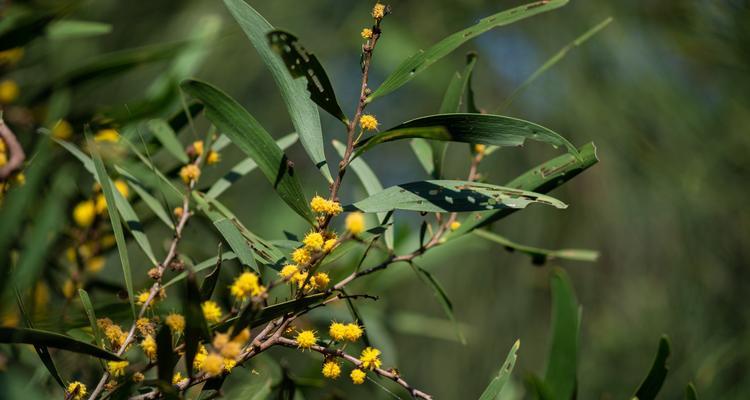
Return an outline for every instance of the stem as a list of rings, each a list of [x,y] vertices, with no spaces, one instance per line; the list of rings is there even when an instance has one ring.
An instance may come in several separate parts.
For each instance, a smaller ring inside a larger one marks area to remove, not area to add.
[[[10,154],[10,156],[6,164],[0,167],[0,181],[7,179],[15,171],[20,170],[26,157],[24,152],[15,135],[6,124],[0,113],[0,139],[6,144]]]

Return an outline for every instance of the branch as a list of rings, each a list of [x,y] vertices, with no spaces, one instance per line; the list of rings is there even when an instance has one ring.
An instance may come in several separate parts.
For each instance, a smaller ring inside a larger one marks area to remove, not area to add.
[[[1,115],[0,116],[0,139],[4,141],[10,153],[10,157],[5,165],[0,167],[0,180],[5,180],[14,172],[21,169],[25,160],[26,156],[15,135],[6,124]]]

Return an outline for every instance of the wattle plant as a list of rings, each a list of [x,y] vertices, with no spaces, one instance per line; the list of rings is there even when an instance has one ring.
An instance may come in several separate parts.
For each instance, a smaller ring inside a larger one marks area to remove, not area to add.
[[[132,398],[217,398],[228,375],[246,374],[254,398],[294,396],[294,378],[285,372],[275,377],[238,368],[262,358],[272,347],[311,354],[323,377],[367,384],[420,399],[431,399],[429,383],[417,389],[371,342],[372,333],[357,312],[359,304],[379,299],[358,282],[395,268],[409,268],[432,289],[461,341],[465,340],[454,318],[451,299],[420,259],[426,252],[472,234],[530,256],[536,265],[554,258],[593,262],[598,254],[585,250],[549,250],[522,245],[491,232],[488,225],[532,204],[565,210],[567,204],[546,194],[598,162],[592,142],[578,147],[549,128],[522,119],[484,112],[474,101],[470,80],[478,55],[469,53],[464,69],[452,76],[437,114],[418,117],[392,127],[383,127],[368,106],[407,84],[434,63],[483,32],[561,7],[567,0],[539,1],[494,14],[406,59],[378,86],[369,81],[379,41],[387,39],[388,5],[376,3],[362,32],[361,78],[352,116],[345,115],[322,64],[293,34],[276,29],[243,0],[223,0],[270,72],[282,96],[296,133],[275,140],[243,106],[216,86],[196,79],[184,80],[173,94],[182,110],[166,119],[155,97],[147,99],[143,108],[127,114],[89,115],[72,123],[55,104],[61,89],[138,64],[179,54],[179,46],[139,50],[71,72],[26,99],[28,106],[47,104],[46,123],[37,123],[36,147],[24,150],[7,124],[0,123],[0,186],[3,196],[0,233],[4,299],[17,303],[16,323],[0,329],[0,343],[30,343],[67,399]],[[20,229],[24,209],[63,149],[78,160],[93,179],[93,187],[67,211],[61,208],[72,196],[68,165],[49,181],[50,203],[44,203],[28,229],[28,237],[61,252],[54,275],[62,290],[53,294],[66,303],[63,334],[40,328],[24,307],[42,273],[44,253],[22,252],[26,243],[13,237]],[[552,332],[548,367],[543,377],[530,379],[530,392],[543,399],[575,399],[580,312],[571,284],[563,269],[552,270]],[[304,231],[290,232],[278,226],[279,240],[268,240],[252,232],[253,220],[241,220],[218,199],[235,181],[257,169],[269,182],[260,191],[274,194],[309,225]],[[503,147],[519,147],[529,140],[556,147],[560,154],[508,182],[489,182],[482,172],[482,161]],[[376,156],[382,143],[409,144],[424,169],[425,179],[384,187],[365,161],[364,155]],[[194,262],[196,249],[182,244],[185,227],[198,218],[208,222],[222,242],[203,241],[217,256]],[[18,19],[1,34],[15,50],[34,38],[36,26],[62,22],[60,14],[33,21]],[[117,251],[123,298],[105,291],[89,296],[108,254]],[[663,339],[653,368],[634,395],[642,400],[656,397],[666,374],[667,339]],[[422,216],[415,247],[405,252],[394,236],[396,210]],[[502,398],[520,347],[518,340],[479,399]],[[318,107],[341,122],[339,137],[332,144],[340,158],[326,158]],[[247,157],[214,182],[205,182],[206,169],[224,167],[221,151],[236,145]],[[466,143],[449,149],[465,156],[471,166],[463,178],[447,177],[445,165],[449,142]],[[581,36],[541,67],[519,90],[610,22],[609,18]],[[309,167],[317,169],[328,187],[313,196],[296,171]],[[162,223],[170,232],[162,248],[154,247],[143,226]],[[150,265],[143,276],[134,275],[131,258],[136,245]],[[19,89],[9,80],[0,85],[0,100],[11,108]],[[343,205],[342,193],[358,182],[369,196]],[[63,351],[100,359],[83,358],[60,369],[54,359]],[[290,159],[284,151],[299,141],[312,163]],[[348,317],[340,318],[326,312],[337,307],[348,307]],[[205,118],[212,127],[200,135],[194,126]],[[233,275],[230,287],[219,284],[221,273]],[[180,132],[192,132],[196,140],[180,140]]]

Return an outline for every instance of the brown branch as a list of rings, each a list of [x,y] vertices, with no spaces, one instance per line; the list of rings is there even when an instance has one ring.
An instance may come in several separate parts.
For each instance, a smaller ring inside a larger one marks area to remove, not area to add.
[[[10,156],[6,164],[0,167],[0,180],[4,180],[11,176],[12,173],[21,169],[26,158],[25,154],[14,133],[10,129],[0,115],[0,139],[5,143],[10,154]]]

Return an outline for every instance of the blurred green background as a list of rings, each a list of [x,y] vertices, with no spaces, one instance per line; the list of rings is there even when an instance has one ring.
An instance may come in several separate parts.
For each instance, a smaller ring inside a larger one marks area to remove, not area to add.
[[[628,399],[650,365],[660,334],[669,333],[673,346],[670,375],[660,398],[681,398],[685,383],[693,381],[703,398],[740,399],[750,398],[750,317],[745,296],[750,291],[748,186],[750,175],[750,1],[573,1],[564,8],[486,33],[437,64],[402,89],[374,103],[370,109],[385,128],[418,116],[436,113],[451,73],[462,68],[467,50],[480,54],[472,83],[481,109],[494,113],[511,92],[554,52],[606,17],[616,18],[612,24],[541,77],[502,113],[547,125],[578,145],[594,140],[601,162],[551,194],[571,205],[566,211],[535,207],[500,221],[492,229],[522,243],[551,248],[591,248],[602,252],[597,263],[554,261],[543,267],[533,266],[528,258],[472,236],[435,251],[419,263],[440,278],[469,339],[466,346],[456,341],[438,303],[405,265],[395,265],[382,276],[363,280],[362,285],[382,298],[374,307],[364,307],[364,320],[375,342],[384,349],[386,364],[395,363],[409,382],[440,398],[477,398],[517,337],[522,341],[514,377],[519,394],[528,372],[543,372],[549,336],[549,267],[560,264],[570,272],[583,310],[579,364],[579,399]],[[100,0],[75,10],[70,17],[112,24],[112,33],[91,38],[31,42],[19,67],[8,75],[20,84],[22,97],[36,88],[44,77],[56,76],[106,52],[190,38],[209,24],[218,32],[205,55],[184,71],[221,87],[241,102],[277,138],[293,130],[273,81],[246,38],[220,1],[167,1],[131,2]],[[367,23],[371,1],[278,0],[249,2],[275,26],[294,32],[325,66],[345,112],[351,113],[358,92],[360,31]],[[372,71],[373,88],[404,58],[487,15],[521,2],[480,0],[392,1],[393,13],[385,20]],[[259,173],[238,181],[222,198],[247,226],[267,238],[283,239],[282,229],[302,234],[303,222],[277,200]],[[112,78],[75,88],[70,114],[111,107],[119,110],[139,100],[167,66],[157,62]],[[386,186],[426,177],[406,141],[383,145],[365,157]],[[481,170],[492,183],[501,183],[559,153],[532,142],[522,149],[502,149],[484,160]],[[214,255],[218,238],[209,236],[201,224],[190,225],[183,248],[197,260]],[[298,376],[321,385],[317,362],[284,349],[271,351]],[[327,189],[297,143],[289,153],[301,170],[309,196]],[[412,250],[420,216],[397,212],[396,227],[402,253]],[[385,396],[372,385],[355,388],[344,381],[308,397]],[[464,178],[468,164],[465,147],[453,144],[447,177]],[[224,151],[225,164],[202,178],[210,183],[242,155],[237,149]],[[345,134],[333,118],[321,112],[327,142]],[[362,198],[365,192],[348,175],[343,200]],[[114,253],[104,273],[116,282],[120,277]],[[81,194],[90,190],[90,181],[78,180]],[[152,237],[165,236],[166,230],[151,229]],[[326,148],[330,160],[338,160],[332,147]],[[323,321],[331,314],[317,313],[312,316]]]

